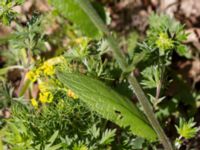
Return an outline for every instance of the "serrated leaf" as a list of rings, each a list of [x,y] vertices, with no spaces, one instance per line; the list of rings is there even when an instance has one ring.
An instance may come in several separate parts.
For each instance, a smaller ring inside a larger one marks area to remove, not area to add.
[[[50,143],[53,143],[56,139],[58,135],[59,131],[56,131],[51,137],[49,140]]]
[[[106,144],[104,145],[109,144],[114,140],[114,138],[116,131],[117,130],[106,130],[103,134],[101,139],[100,142],[101,145]]]
[[[139,136],[147,139],[151,141],[155,141],[157,137],[155,132],[149,124],[148,122],[142,113],[137,109],[135,105],[126,99],[121,96],[113,90],[101,82],[95,79],[88,77],[87,76],[74,73],[60,72],[57,73],[58,78],[65,86],[69,88],[83,101],[93,110],[97,112],[103,116],[105,118],[115,123],[121,127],[125,127],[130,126],[131,131],[135,134]]]
[[[191,58],[191,56],[190,52],[189,52],[187,47],[184,45],[179,45],[177,48],[176,52],[181,56],[185,56],[187,58]]]
[[[60,131],[58,131],[54,132],[54,134],[50,137],[49,141],[48,139],[49,144],[45,146],[45,149],[51,149],[50,146],[51,148],[51,146],[54,142],[58,136],[59,132]],[[57,146],[59,147],[59,145],[56,146],[54,147],[57,148]],[[53,150],[53,147],[52,149]]]
[[[49,150],[57,150],[61,148],[62,146],[61,142],[60,144],[54,145],[46,149]]]
[[[98,37],[100,34],[99,30],[97,28],[93,23],[88,16],[76,2],[76,0],[49,0],[51,4],[55,7],[58,12],[65,17],[75,24],[78,28],[80,28],[83,33],[90,37],[95,38],[93,37]]]

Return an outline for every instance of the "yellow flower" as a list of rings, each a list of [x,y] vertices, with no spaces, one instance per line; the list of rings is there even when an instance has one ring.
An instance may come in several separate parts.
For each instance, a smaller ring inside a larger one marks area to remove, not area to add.
[[[41,92],[39,95],[39,99],[41,102],[42,103],[51,103],[53,100],[53,94],[51,92],[47,91],[45,92]]]
[[[38,69],[42,70],[40,71],[44,73],[44,75],[52,76],[50,75],[53,75],[55,72],[54,67],[48,63],[46,62]]]
[[[67,96],[74,99],[78,99],[78,95],[77,97],[74,92],[72,90],[68,89],[67,92]]]
[[[75,43],[81,45],[79,44],[83,44],[84,42],[84,44],[89,42],[89,38],[83,37],[75,39]]]
[[[38,76],[34,71],[30,71],[26,74],[26,78],[27,78],[33,82],[35,82],[37,80]]]
[[[32,106],[36,109],[38,108],[38,101],[37,103],[36,99],[32,98],[31,101]]]
[[[39,67],[35,72],[36,75],[39,76],[41,75],[41,71]]]
[[[49,86],[44,83],[46,82],[42,82],[40,83],[39,83],[38,87],[41,92],[47,91],[48,88],[47,87]]]
[[[161,49],[161,50],[165,50],[172,49],[174,47],[174,43],[172,39],[170,39],[166,33],[160,33],[158,39],[157,38],[156,43],[157,47]]]

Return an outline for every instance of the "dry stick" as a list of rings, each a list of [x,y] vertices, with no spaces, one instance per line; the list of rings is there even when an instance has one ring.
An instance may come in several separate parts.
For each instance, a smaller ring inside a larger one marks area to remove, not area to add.
[[[117,60],[120,66],[123,71],[126,71],[128,65],[125,60],[125,58],[116,41],[110,34],[110,33],[106,26],[102,20],[92,6],[88,0],[76,0],[76,1],[84,11],[90,18],[96,26],[103,34],[106,37],[107,41],[113,52],[115,57]],[[151,105],[147,98],[146,97],[135,76],[133,75],[134,76],[129,75],[128,80],[134,91],[138,99],[141,104],[148,119],[152,126],[156,132],[159,138],[165,149],[166,150],[173,150],[172,146],[168,138],[165,134],[163,130],[155,116]]]

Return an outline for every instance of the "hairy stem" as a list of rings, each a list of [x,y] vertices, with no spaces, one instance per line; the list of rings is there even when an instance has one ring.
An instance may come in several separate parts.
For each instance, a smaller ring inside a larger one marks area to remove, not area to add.
[[[156,98],[155,96],[156,100],[159,100],[161,90],[162,86],[162,81],[160,80],[156,88]]]
[[[103,34],[106,38],[109,45],[112,50],[114,55],[118,62],[120,66],[123,71],[126,71],[128,67],[128,65],[122,52],[119,47],[118,43],[116,41],[111,35],[109,31],[104,23],[92,6],[88,0],[75,0],[90,18],[96,26]],[[150,103],[146,97],[143,91],[134,75],[133,76],[129,75],[128,80],[131,86],[132,86],[135,93],[144,110],[145,113],[149,121],[156,132],[158,136],[160,141],[163,145],[166,150],[173,150],[172,146],[168,138],[165,134],[163,130],[155,116],[151,105]]]
[[[156,132],[161,142],[166,150],[171,150],[173,149],[170,142],[168,138],[165,134],[163,130],[155,116],[151,105],[148,100],[143,91],[134,75],[132,77],[131,74],[128,78],[129,82],[133,88],[136,95],[141,104],[146,115],[149,121]]]

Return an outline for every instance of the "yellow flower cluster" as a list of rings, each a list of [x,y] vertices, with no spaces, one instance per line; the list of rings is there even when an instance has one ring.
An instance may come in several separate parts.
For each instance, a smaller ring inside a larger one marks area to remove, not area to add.
[[[39,95],[39,101],[43,104],[47,103],[51,103],[52,102],[54,97],[53,98],[53,94],[49,91],[41,91]],[[32,97],[31,102],[32,106],[36,109],[37,109],[39,105],[37,100],[33,98]]]
[[[36,109],[38,108],[38,101],[37,103],[36,99],[32,98],[31,101],[32,106]]]
[[[51,92],[47,91],[43,92],[42,91],[39,95],[39,98],[40,102],[44,104],[45,103],[51,103],[53,100],[53,94]]]
[[[36,73],[37,72],[31,71],[30,71],[26,74],[26,78],[32,81],[33,82],[35,82],[37,80],[38,76]]]
[[[31,70],[26,74],[26,78],[27,78],[33,82],[34,82],[42,75],[48,76],[52,76],[55,72],[55,70],[54,66],[53,66],[47,62],[46,62],[44,63],[43,64],[43,65],[37,69],[35,71]]]
[[[170,39],[166,33],[160,33],[158,39],[157,38],[156,43],[157,47],[161,49],[161,50],[165,50],[170,49],[174,47],[174,43],[172,39]]]
[[[39,85],[40,94],[39,95],[39,99],[41,103],[51,103],[52,102],[54,97],[53,96],[52,92],[48,89],[48,83],[44,82],[40,82]]]
[[[67,92],[67,96],[74,99],[78,99],[78,95],[77,97],[74,92],[72,90],[68,89]]]
[[[39,71],[44,73],[44,75],[50,76],[54,74],[55,72],[55,71],[54,67],[47,62],[46,62],[39,68],[37,69],[41,70]]]
[[[39,90],[42,91],[47,91],[48,89],[48,84],[44,82],[40,82],[38,85]]]
[[[43,104],[47,103],[51,103],[52,102],[54,97],[51,91],[49,91],[48,86],[45,82],[41,82],[40,84],[39,82],[39,91],[40,89],[39,97],[39,101]],[[31,101],[32,106],[36,109],[37,109],[39,105],[38,106],[38,101],[36,99],[32,98]]]

